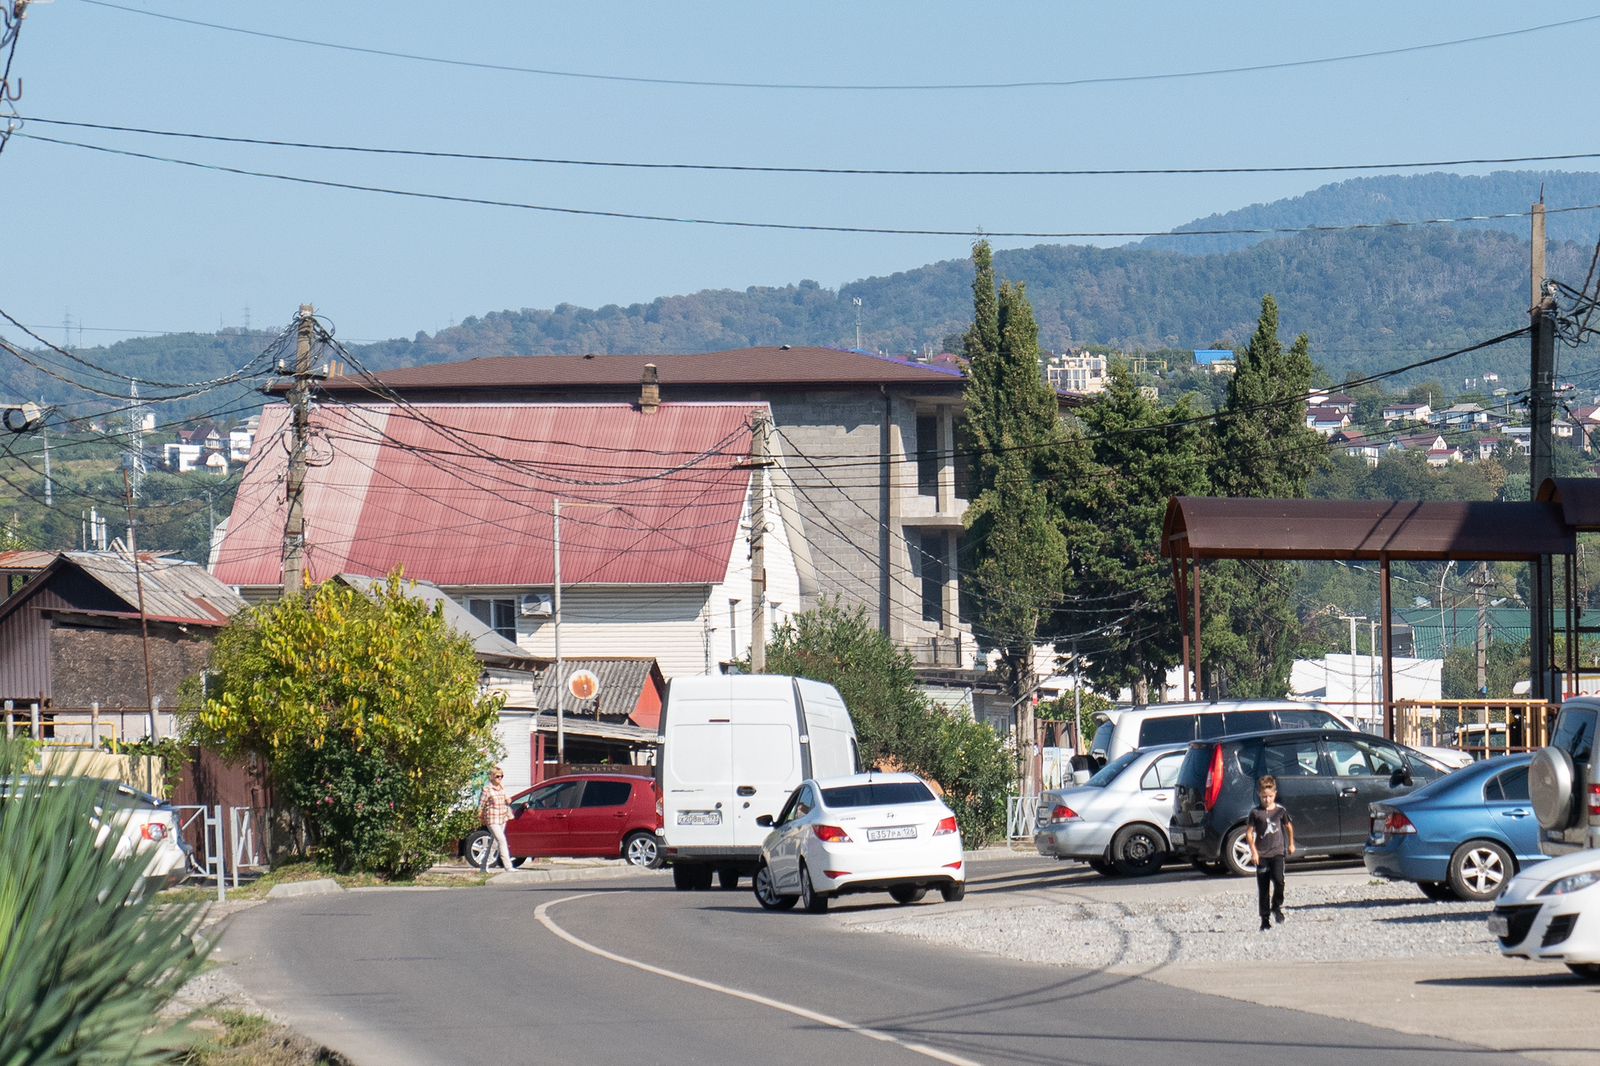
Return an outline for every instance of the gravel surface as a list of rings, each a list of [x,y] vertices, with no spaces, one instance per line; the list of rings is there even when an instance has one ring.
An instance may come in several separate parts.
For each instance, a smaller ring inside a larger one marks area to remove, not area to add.
[[[1139,900],[1136,886],[1123,893],[1123,901],[1095,902],[1081,897],[1043,905],[1002,906],[922,905],[886,920],[852,923],[854,928],[972,949],[1024,961],[1093,968],[1142,967],[1227,960],[1312,961],[1367,961],[1386,958],[1495,955],[1499,948],[1485,927],[1490,903],[1428,902],[1413,885],[1379,882],[1332,886],[1297,886],[1291,873],[1287,887],[1285,924],[1260,931],[1254,886],[1185,899]]]

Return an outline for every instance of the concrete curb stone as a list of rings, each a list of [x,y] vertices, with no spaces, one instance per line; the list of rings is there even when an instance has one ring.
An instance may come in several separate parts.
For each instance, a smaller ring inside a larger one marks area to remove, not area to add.
[[[289,898],[334,894],[346,891],[331,877],[311,880],[276,884],[267,891],[268,899]]]

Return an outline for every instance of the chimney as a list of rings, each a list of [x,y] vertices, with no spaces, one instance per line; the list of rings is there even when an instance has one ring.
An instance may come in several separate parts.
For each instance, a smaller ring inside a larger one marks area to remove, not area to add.
[[[646,363],[642,377],[639,404],[640,413],[653,414],[660,408],[660,391],[658,381],[658,373],[656,365],[652,363]]]

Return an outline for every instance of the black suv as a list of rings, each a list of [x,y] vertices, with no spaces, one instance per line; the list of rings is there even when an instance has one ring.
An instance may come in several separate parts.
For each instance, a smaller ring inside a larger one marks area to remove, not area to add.
[[[1579,697],[1563,702],[1548,746],[1537,752],[1530,765],[1529,780],[1531,803],[1542,828],[1540,846],[1542,853],[1552,856],[1600,846],[1600,782],[1592,763],[1596,734],[1600,724],[1600,697]]]
[[[1279,803],[1290,811],[1295,829],[1296,855],[1361,855],[1370,831],[1368,804],[1402,794],[1441,775],[1439,770],[1413,750],[1365,732],[1331,729],[1302,729],[1242,734],[1192,742],[1179,771],[1170,835],[1173,854],[1211,872],[1252,873],[1244,825],[1249,811],[1257,804],[1257,779],[1270,774],[1277,779]]]

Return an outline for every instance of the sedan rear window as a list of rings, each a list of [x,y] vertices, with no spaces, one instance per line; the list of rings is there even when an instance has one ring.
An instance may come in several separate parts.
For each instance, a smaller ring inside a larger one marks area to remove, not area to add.
[[[1091,777],[1087,784],[1094,787],[1107,787],[1131,763],[1141,755],[1137,750],[1123,755],[1104,766]]]
[[[931,802],[936,799],[929,788],[920,781],[900,781],[896,782],[874,782],[823,789],[823,804],[830,808],[875,806]]]

